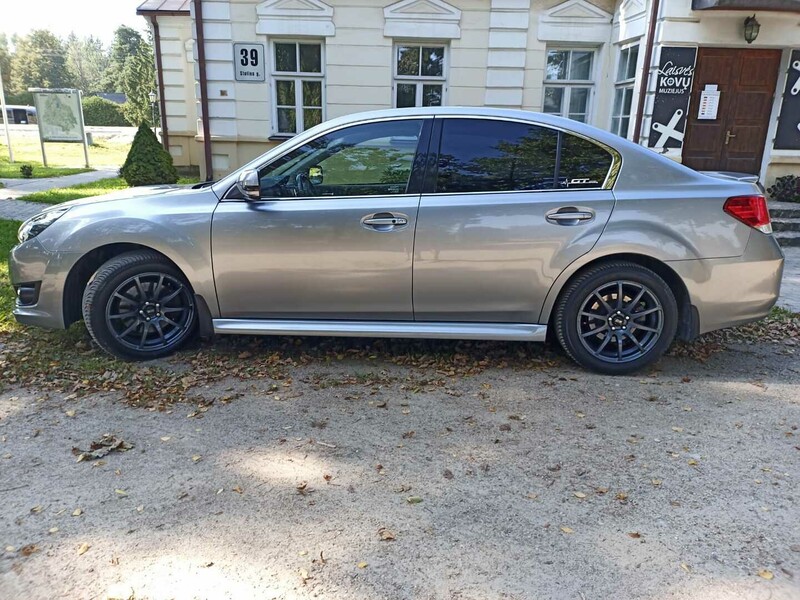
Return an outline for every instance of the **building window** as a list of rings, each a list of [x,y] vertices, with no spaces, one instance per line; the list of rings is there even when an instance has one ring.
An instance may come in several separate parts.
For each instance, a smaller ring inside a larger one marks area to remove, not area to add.
[[[554,49],[547,52],[547,61],[545,77],[543,112],[567,117],[582,122],[587,122],[589,116],[593,87],[593,69],[595,52],[591,50],[559,49]]]
[[[615,91],[611,123],[611,132],[626,138],[629,133],[630,118],[639,48],[638,44],[620,49],[620,53],[615,86]]]
[[[275,131],[280,135],[289,135],[299,133],[323,121],[324,93],[324,71],[323,48],[321,43],[291,42],[282,41],[273,43],[273,71],[272,75],[274,94],[273,98]]]
[[[396,108],[439,106],[443,105],[444,94],[446,81],[446,48],[442,46],[429,46],[400,44],[395,47],[395,104]]]

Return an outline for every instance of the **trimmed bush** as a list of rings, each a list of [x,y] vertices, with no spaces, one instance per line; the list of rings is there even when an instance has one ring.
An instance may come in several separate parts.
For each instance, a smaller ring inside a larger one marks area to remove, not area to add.
[[[33,168],[30,164],[25,164],[20,166],[20,173],[22,178],[29,179],[33,177]]]
[[[173,163],[171,155],[161,146],[155,134],[146,124],[142,123],[139,127],[125,162],[120,170],[120,175],[131,186],[138,186],[177,183],[178,175]]]
[[[122,106],[98,96],[92,96],[84,99],[82,103],[85,125],[90,126],[102,126],[117,127],[130,126],[130,123],[124,118]]]

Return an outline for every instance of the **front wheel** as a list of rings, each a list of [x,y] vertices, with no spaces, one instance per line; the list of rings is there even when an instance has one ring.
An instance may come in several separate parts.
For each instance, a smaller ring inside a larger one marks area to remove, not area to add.
[[[674,339],[677,327],[678,313],[675,297],[668,285],[658,274],[638,264],[625,262],[613,262],[590,268],[570,282],[559,300],[554,319],[555,334],[566,353],[579,364],[589,369],[606,374],[625,374],[639,370],[655,362],[666,350]]]
[[[87,328],[94,339],[104,350],[122,359],[147,360],[171,354],[192,336],[196,328],[197,316],[192,290],[181,272],[163,256],[151,251],[138,251],[123,254],[113,258],[101,266],[86,288],[83,296],[82,311]]]

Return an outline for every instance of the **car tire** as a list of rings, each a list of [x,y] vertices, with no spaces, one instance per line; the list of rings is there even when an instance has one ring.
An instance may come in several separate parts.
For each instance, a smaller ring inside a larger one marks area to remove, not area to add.
[[[156,252],[143,250],[122,254],[109,260],[98,269],[83,293],[82,312],[88,331],[99,346],[115,356],[127,360],[150,360],[171,354],[192,338],[197,328],[197,312],[192,289],[185,277],[169,260]]]
[[[603,374],[618,375],[639,371],[659,359],[673,341],[677,329],[678,311],[675,296],[669,286],[657,273],[636,263],[616,261],[589,268],[569,282],[559,298],[553,321],[556,336],[564,350],[574,361],[586,368]]]

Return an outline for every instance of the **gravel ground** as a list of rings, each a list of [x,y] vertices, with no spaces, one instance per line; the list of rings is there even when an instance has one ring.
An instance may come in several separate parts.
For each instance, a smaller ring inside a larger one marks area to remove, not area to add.
[[[735,346],[703,363],[689,358],[666,357],[654,372],[624,379],[592,375],[547,352],[529,369],[495,365],[464,378],[450,372],[365,359],[313,362],[294,368],[287,379],[227,379],[197,390],[207,403],[177,404],[163,411],[132,407],[115,394],[69,395],[12,386],[0,395],[0,599],[106,598],[455,599],[589,599],[797,600],[800,596],[800,366],[794,345]],[[134,446],[126,452],[113,452],[101,459],[77,462],[71,448],[85,449],[106,432]],[[164,364],[174,370],[188,367],[176,360]]]

